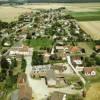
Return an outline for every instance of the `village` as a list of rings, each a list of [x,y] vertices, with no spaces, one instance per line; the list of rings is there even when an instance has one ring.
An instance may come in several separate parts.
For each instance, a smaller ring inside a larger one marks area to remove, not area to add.
[[[100,40],[96,41],[92,39],[90,35],[84,32],[80,27],[77,21],[73,16],[69,15],[66,9],[67,8],[61,7],[62,8],[55,9],[43,10],[39,9],[29,13],[25,13],[19,16],[18,22],[14,22],[10,23],[10,25],[3,27],[5,28],[0,27],[0,100],[84,100],[85,97],[87,92],[87,87],[92,84],[90,83],[98,82],[100,77],[99,72],[100,74]]]

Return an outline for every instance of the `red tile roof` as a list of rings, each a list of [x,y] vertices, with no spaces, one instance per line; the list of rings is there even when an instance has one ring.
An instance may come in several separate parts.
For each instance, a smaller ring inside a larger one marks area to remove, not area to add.
[[[93,67],[86,67],[82,70],[86,73],[92,73],[90,72],[95,71],[95,68]]]
[[[21,87],[19,90],[19,100],[32,100],[32,88],[31,88],[27,86],[25,87]]]
[[[74,53],[77,52],[81,51],[79,50],[81,49],[77,46],[74,46],[70,48],[70,51]]]
[[[100,45],[96,45],[95,47],[96,49],[100,49]]]
[[[26,78],[27,78],[25,73],[21,73],[23,74],[18,75],[17,83],[22,83],[26,82]]]

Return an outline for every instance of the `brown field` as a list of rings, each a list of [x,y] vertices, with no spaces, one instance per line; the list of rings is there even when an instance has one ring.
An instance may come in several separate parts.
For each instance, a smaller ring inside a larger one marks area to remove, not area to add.
[[[100,83],[95,83],[94,85],[93,83],[87,92],[86,98],[83,100],[100,100]]]
[[[88,34],[95,40],[100,40],[100,21],[87,21],[85,22],[79,22],[80,27]]]
[[[81,3],[83,4],[77,3],[73,4],[65,3],[40,3],[42,4],[38,3],[32,3],[34,4],[29,4],[21,5],[17,6],[19,5],[15,6],[11,6],[7,5],[6,7],[6,5],[2,6],[0,6],[0,20],[6,21],[10,22],[8,21],[16,20],[19,15],[25,12],[29,12],[33,10],[34,9],[51,9],[49,8],[55,9],[61,7],[65,7],[69,10],[67,11],[80,12],[92,11],[96,11],[100,10],[100,3]]]
[[[6,21],[9,22],[13,20],[15,20],[19,17],[18,16],[25,12],[30,12],[32,10],[29,9],[17,8],[9,6],[0,6],[0,20]]]

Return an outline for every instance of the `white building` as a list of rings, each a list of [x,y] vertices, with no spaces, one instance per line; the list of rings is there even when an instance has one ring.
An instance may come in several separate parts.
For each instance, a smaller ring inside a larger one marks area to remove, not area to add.
[[[30,48],[27,46],[22,45],[21,47],[14,47],[10,50],[9,55],[13,56],[14,55],[22,55],[27,56],[32,55],[33,49],[34,48]]]

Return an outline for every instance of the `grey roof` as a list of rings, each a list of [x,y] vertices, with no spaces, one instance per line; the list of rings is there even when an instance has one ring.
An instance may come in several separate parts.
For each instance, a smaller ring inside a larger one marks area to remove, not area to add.
[[[65,94],[63,93],[58,92],[54,92],[53,94],[52,92],[50,99],[48,100],[63,100],[63,98]]]
[[[11,100],[18,100],[19,93],[19,89],[18,89],[14,91],[11,96]]]
[[[52,80],[56,80],[56,76],[53,70],[51,69],[47,71],[47,75],[46,76],[47,80],[54,79]]]

